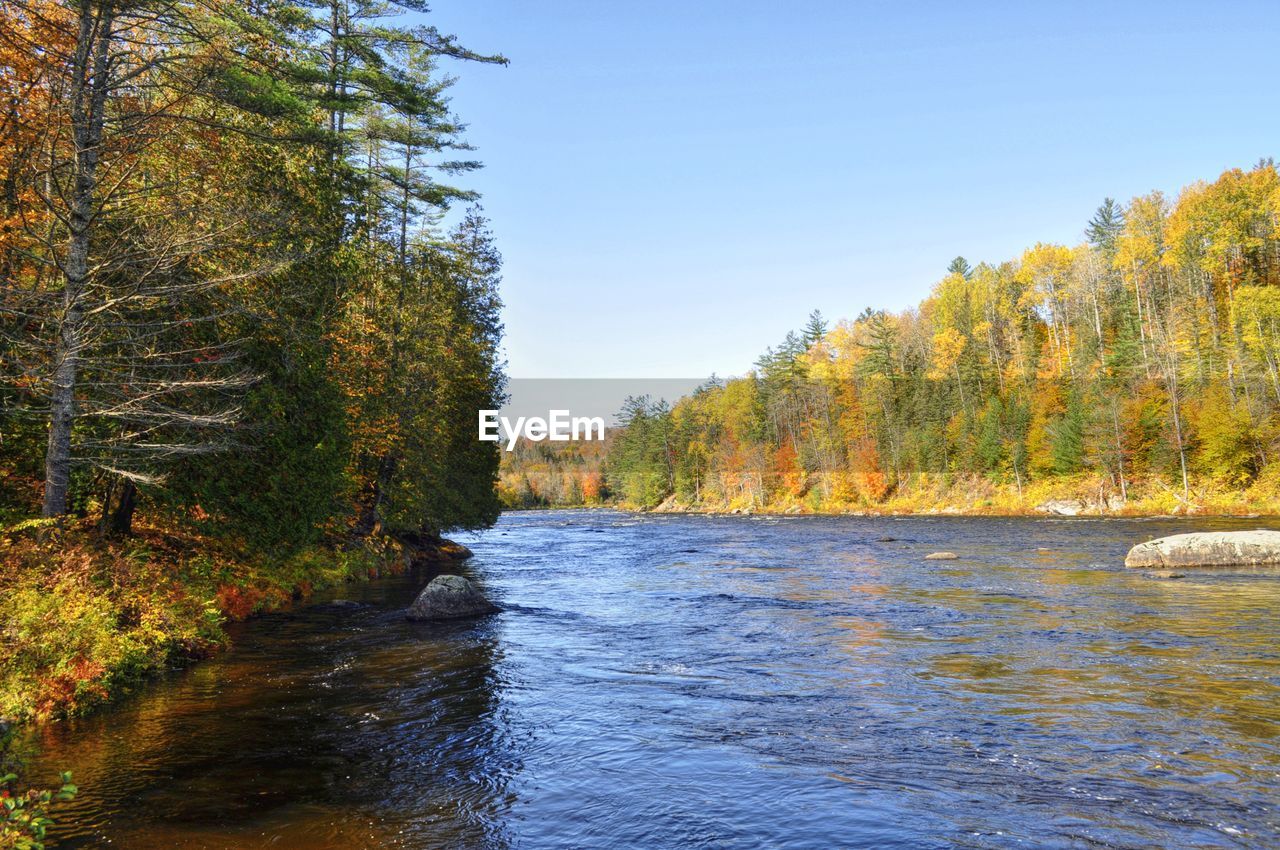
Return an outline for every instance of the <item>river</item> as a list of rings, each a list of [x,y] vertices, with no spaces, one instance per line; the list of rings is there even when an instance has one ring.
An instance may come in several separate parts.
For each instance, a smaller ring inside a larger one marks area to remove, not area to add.
[[[1259,527],[1255,521],[679,516],[578,511],[507,514],[493,530],[463,540],[477,552],[465,569],[505,610],[469,623],[411,624],[401,614],[426,577],[411,575],[346,587],[291,610],[237,625],[233,651],[157,680],[106,711],[30,732],[41,753],[31,765],[33,781],[70,767],[83,794],[58,812],[57,847],[188,848],[558,848],[562,847],[1171,848],[1280,847],[1280,578],[1203,575],[1159,580],[1121,567],[1128,546],[1150,537],[1196,529]],[[938,548],[957,552],[956,562],[923,561]]]

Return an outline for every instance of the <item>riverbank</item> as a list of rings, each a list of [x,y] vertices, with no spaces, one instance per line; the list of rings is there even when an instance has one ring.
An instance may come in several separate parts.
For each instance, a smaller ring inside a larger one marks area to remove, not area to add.
[[[133,535],[123,538],[102,537],[88,520],[57,531],[42,523],[21,523],[0,533],[0,632],[6,650],[0,661],[0,718],[18,722],[46,720],[84,712],[127,693],[157,671],[210,656],[228,646],[225,624],[279,609],[322,588],[402,572],[414,558],[465,557],[465,553],[445,544],[435,549],[413,548],[389,539],[372,539],[345,546],[319,545],[275,555],[251,552],[229,540],[140,523]]]
[[[584,504],[551,504],[532,507],[560,509],[613,507],[619,509],[660,513],[697,514],[751,513],[769,515],[870,516],[932,516],[936,515],[1010,517],[1078,516],[1137,518],[1194,516],[1209,517],[1280,516],[1280,482],[1264,478],[1247,488],[1231,488],[1212,481],[1194,482],[1185,498],[1180,487],[1156,478],[1127,482],[1123,492],[1109,480],[1086,476],[1033,482],[1020,487],[1013,483],[997,483],[980,476],[933,474],[917,474],[879,500],[868,499],[855,488],[845,487],[839,478],[819,475],[805,488],[754,488],[742,485],[726,488],[737,496],[695,499],[673,494],[650,506],[618,500]]]

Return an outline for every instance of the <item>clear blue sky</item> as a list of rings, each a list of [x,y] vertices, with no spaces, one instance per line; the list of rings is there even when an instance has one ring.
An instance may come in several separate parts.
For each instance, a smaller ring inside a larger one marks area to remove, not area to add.
[[[1039,241],[1077,242],[1093,209],[1108,194],[1121,200],[1157,188],[1167,191],[1280,152],[1279,10],[1273,2],[891,2],[664,0],[434,0],[431,21],[474,49],[507,54],[509,68],[455,65],[454,105],[487,168],[468,179],[483,195],[506,261],[504,291],[510,374],[519,377],[691,377],[738,374],[816,307],[833,319],[854,316],[866,306],[900,309],[922,299],[955,255],[998,262]]]

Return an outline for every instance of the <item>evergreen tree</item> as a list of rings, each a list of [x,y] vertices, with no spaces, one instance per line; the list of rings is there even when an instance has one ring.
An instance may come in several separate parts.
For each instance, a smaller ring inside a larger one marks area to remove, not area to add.
[[[801,334],[801,339],[807,349],[823,339],[827,332],[829,326],[820,311],[815,309],[810,314]]]
[[[1109,197],[1104,200],[1088,223],[1085,233],[1087,240],[1109,258],[1114,257],[1117,247],[1117,241],[1125,227],[1125,216],[1123,207],[1116,203],[1114,199]]]
[[[1077,392],[1073,389],[1069,392],[1065,411],[1050,428],[1052,458],[1054,471],[1060,475],[1071,475],[1081,470],[1084,464],[1085,434],[1086,425],[1084,408]]]
[[[947,272],[951,274],[957,274],[967,279],[972,275],[972,269],[966,259],[962,256],[957,256],[947,265]]]

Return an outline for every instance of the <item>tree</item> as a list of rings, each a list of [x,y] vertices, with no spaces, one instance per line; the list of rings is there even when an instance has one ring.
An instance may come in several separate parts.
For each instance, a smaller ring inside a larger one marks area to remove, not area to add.
[[[1125,226],[1125,210],[1108,196],[1098,208],[1086,227],[1085,234],[1089,243],[1099,250],[1110,260],[1115,256],[1118,241]]]
[[[970,277],[972,270],[967,260],[962,256],[956,256],[948,265],[946,270],[948,274],[955,274],[965,278]]]
[[[277,208],[249,190],[233,168],[215,168],[209,154],[237,161],[250,134],[261,136],[260,117],[270,115],[275,128],[291,134],[306,105],[275,81],[257,51],[233,49],[244,22],[237,4],[91,1],[45,18],[46,5],[35,0],[13,0],[20,17],[42,20],[59,33],[40,54],[48,108],[42,112],[19,110],[12,120],[43,129],[46,143],[25,183],[34,207],[43,213],[25,226],[37,261],[56,273],[38,278],[34,287],[5,287],[6,310],[40,324],[42,333],[13,340],[22,353],[19,370],[37,379],[31,395],[45,405],[48,437],[45,455],[43,513],[51,517],[66,513],[73,469],[91,467],[125,480],[127,494],[136,482],[157,481],[155,464],[217,447],[206,435],[235,423],[238,395],[251,381],[235,364],[234,344],[219,335],[218,318],[227,313],[226,292],[235,284],[275,267],[272,251],[240,249],[249,238],[260,239],[272,229]],[[183,126],[214,127],[229,134],[219,151],[185,144]]]
[[[338,0],[267,3],[88,0],[82,4],[18,0],[0,5],[0,358],[0,468],[6,502],[38,488],[46,515],[101,508],[103,529],[127,532],[137,505],[230,534],[261,549],[302,545],[356,524],[376,493],[375,524],[391,532],[435,534],[448,527],[485,525],[496,517],[494,447],[474,441],[474,410],[499,406],[503,389],[497,290],[500,259],[479,212],[462,216],[451,233],[435,226],[450,204],[475,197],[451,181],[479,164],[450,154],[467,148],[446,96],[450,80],[437,66],[444,58],[504,62],[469,51],[428,25],[397,26],[392,12],[426,12],[424,4]],[[27,458],[44,455],[43,473]]]
[[[820,311],[815,309],[810,314],[801,334],[801,339],[807,349],[821,341],[828,331],[828,324]]]
[[[1067,395],[1067,400],[1064,412],[1050,427],[1052,460],[1055,473],[1059,475],[1073,475],[1083,468],[1085,457],[1085,432],[1086,420],[1084,410],[1078,392],[1072,390]]]

